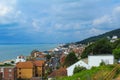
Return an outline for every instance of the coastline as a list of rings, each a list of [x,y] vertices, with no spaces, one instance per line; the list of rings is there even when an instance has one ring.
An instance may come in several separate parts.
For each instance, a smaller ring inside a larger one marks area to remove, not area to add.
[[[21,55],[25,56],[29,56],[32,51],[33,50],[38,49],[36,50],[42,51],[46,51],[51,50],[59,46],[61,44],[32,44],[34,43],[30,44],[26,43],[28,44],[0,44],[0,56],[1,54],[0,58],[0,62],[7,60],[15,59],[17,56]]]

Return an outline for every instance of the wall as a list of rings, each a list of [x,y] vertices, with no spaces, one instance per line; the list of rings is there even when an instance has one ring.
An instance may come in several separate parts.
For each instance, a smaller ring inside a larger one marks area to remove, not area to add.
[[[76,63],[67,68],[67,74],[68,76],[72,76],[73,74],[73,73],[75,66],[79,66],[77,65],[85,67],[86,69],[90,69],[89,68],[88,64],[87,64],[81,60]]]
[[[33,77],[34,77],[34,73],[33,69],[17,69],[17,78],[21,78],[20,77],[24,79],[29,79]]]
[[[97,56],[88,56],[88,65],[92,67],[93,66],[99,66],[102,61],[103,61],[107,64],[113,64],[114,62],[114,56],[112,55],[99,55]]]

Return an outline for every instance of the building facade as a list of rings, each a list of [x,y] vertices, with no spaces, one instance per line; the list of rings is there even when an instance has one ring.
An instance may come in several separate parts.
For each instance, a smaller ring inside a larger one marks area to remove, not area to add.
[[[35,67],[32,61],[27,61],[25,62],[20,62],[16,64],[17,74],[17,79],[30,79],[35,76]]]
[[[1,80],[16,80],[16,68],[13,66],[9,66],[5,67],[0,67],[0,71],[2,78],[3,79],[0,79]]]

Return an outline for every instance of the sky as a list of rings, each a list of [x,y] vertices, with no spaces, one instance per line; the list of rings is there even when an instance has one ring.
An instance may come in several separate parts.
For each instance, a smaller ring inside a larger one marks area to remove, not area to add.
[[[120,28],[120,0],[0,0],[0,43],[63,43],[74,42],[82,40],[92,36],[95,36],[106,32],[109,31]]]

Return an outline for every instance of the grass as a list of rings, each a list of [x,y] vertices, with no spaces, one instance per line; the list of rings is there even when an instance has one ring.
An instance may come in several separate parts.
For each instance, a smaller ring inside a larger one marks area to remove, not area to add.
[[[104,76],[112,70],[115,66],[116,65],[108,65],[104,66],[94,67],[89,70],[82,71],[73,75],[74,76],[66,77],[62,77],[56,79],[58,80],[79,80],[80,77],[80,80],[102,80],[103,79],[103,75]]]

